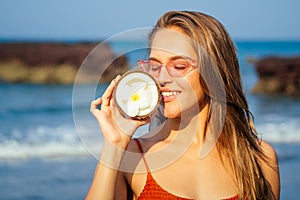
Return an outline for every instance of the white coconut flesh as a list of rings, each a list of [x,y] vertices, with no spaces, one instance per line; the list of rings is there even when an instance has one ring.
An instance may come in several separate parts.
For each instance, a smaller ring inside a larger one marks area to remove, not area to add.
[[[137,71],[133,71],[126,74],[120,79],[115,89],[115,100],[117,105],[122,113],[130,117],[146,117],[154,111],[157,107],[159,103],[159,96],[160,96],[158,87],[154,79],[149,75],[144,72]]]

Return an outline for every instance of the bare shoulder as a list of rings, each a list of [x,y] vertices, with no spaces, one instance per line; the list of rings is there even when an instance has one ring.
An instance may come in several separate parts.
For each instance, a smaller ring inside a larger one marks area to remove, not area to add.
[[[136,140],[138,140],[134,138],[132,139],[131,140],[127,148],[127,151],[137,153],[138,152],[138,148]]]
[[[141,159],[141,155],[136,141],[135,140],[137,139],[131,139],[131,140],[126,149],[124,152],[122,160],[119,171],[119,176],[123,177],[128,182],[126,183],[130,183],[132,178],[132,176],[135,171],[138,164]]]
[[[265,156],[266,160],[263,160],[262,163],[262,168],[265,174],[275,173],[279,173],[278,166],[278,158],[277,153],[272,145],[265,141],[261,141],[260,146],[261,144],[261,148]]]
[[[140,138],[135,138],[131,139],[131,140],[127,148],[127,151],[135,153],[146,153],[149,149],[149,148],[154,146],[155,144],[159,143],[156,139],[155,137],[148,138],[138,137]]]
[[[268,143],[264,141],[261,141],[260,145],[264,153],[267,157],[265,162],[262,162],[262,169],[264,174],[271,186],[276,199],[279,199],[280,193],[280,180],[279,167],[277,154],[274,148]]]
[[[126,175],[130,175],[130,177],[132,173],[135,172],[142,158],[142,151],[139,149],[144,147],[139,147],[138,143],[136,140],[138,139],[131,139],[131,140],[126,149],[124,152],[122,160],[120,167],[120,170],[124,172],[123,174]]]
[[[141,150],[145,149],[144,148],[144,143],[143,138],[132,138],[126,150],[129,152],[136,153],[141,153]]]
[[[264,153],[267,157],[270,162],[274,162],[277,163],[278,161],[277,153],[276,152],[273,146],[267,142],[262,140],[260,144],[262,149]]]

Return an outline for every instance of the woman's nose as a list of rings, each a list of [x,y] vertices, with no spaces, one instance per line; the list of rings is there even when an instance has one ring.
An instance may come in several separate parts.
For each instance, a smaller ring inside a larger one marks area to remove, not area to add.
[[[163,86],[167,84],[168,83],[172,82],[172,78],[169,74],[166,68],[167,67],[162,67],[160,73],[158,77],[158,81],[161,86]]]

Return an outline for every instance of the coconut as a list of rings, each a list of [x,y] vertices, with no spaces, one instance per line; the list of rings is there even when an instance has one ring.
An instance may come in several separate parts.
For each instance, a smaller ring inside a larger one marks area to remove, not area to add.
[[[126,117],[140,120],[145,119],[149,117],[155,113],[159,105],[161,96],[159,88],[157,83],[155,79],[144,71],[134,70],[135,71],[130,71],[124,74],[117,84],[114,90],[114,96],[115,102],[120,112]]]

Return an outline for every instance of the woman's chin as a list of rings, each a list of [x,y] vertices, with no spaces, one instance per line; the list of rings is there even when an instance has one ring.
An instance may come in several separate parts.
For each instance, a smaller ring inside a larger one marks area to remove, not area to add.
[[[175,110],[173,106],[173,110],[170,106],[169,110],[167,106],[167,109],[165,106],[164,111],[164,116],[169,119],[176,118],[180,117],[180,112],[176,112],[176,108]]]

